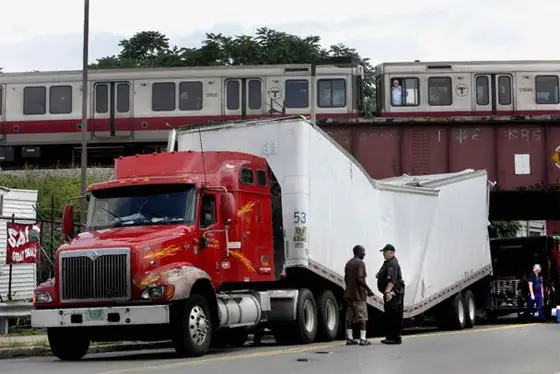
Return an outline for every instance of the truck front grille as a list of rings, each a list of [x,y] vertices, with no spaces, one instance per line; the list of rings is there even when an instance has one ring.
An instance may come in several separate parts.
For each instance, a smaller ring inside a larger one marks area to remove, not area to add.
[[[61,301],[67,302],[84,301],[105,301],[126,300],[130,299],[130,249],[100,249],[98,250],[82,250],[62,252],[59,259],[59,272]]]

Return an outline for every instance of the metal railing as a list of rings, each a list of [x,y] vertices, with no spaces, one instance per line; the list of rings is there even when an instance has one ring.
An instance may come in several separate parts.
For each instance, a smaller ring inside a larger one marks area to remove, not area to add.
[[[9,325],[8,321],[12,318],[17,318],[30,317],[33,304],[30,302],[14,302],[12,303],[0,303],[0,334],[8,334]]]

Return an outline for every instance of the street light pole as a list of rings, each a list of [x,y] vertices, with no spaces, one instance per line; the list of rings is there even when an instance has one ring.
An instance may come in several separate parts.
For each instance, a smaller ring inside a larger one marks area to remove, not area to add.
[[[83,58],[82,81],[82,103],[81,152],[81,193],[82,197],[80,200],[80,223],[84,224],[86,220],[86,200],[84,197],[87,186],[87,127],[88,105],[88,66],[89,44],[89,0],[84,0],[83,42]]]

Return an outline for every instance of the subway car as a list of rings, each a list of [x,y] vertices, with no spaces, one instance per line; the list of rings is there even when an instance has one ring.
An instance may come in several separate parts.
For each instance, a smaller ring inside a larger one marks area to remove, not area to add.
[[[350,125],[355,122],[386,126],[388,121],[443,121],[490,117],[505,120],[538,116],[554,116],[560,113],[559,89],[560,61],[430,62],[405,62],[383,63],[375,67],[377,96],[374,103],[363,95],[364,68],[356,64],[316,65],[315,75],[316,89],[310,91],[312,68],[309,64],[96,70],[89,71],[88,96],[88,146],[93,162],[110,163],[115,156],[153,151],[166,143],[168,127],[223,121],[298,114],[309,115],[314,111],[318,121]],[[79,159],[81,136],[82,71],[60,71],[56,72],[0,73],[0,166],[19,165],[27,162],[32,164],[71,163]]]

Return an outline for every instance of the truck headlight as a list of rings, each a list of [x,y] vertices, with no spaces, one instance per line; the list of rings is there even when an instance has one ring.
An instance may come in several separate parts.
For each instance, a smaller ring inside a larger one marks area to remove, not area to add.
[[[174,287],[171,285],[163,285],[161,286],[157,286],[149,287],[143,291],[141,297],[146,300],[155,300],[170,299],[174,294]]]
[[[42,304],[49,303],[53,301],[52,296],[47,292],[36,292],[34,293],[33,302],[35,304]]]

